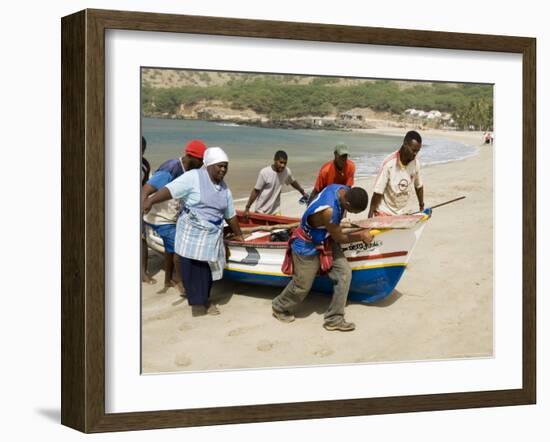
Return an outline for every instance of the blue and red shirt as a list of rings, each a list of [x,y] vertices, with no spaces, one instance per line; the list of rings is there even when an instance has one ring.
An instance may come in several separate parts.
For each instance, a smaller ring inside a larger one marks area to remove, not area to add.
[[[307,220],[309,216],[328,208],[332,208],[332,214],[331,223],[339,225],[344,215],[344,211],[340,204],[338,191],[341,189],[349,190],[349,186],[337,184],[333,184],[326,187],[313,201],[308,207],[304,213],[301,220],[301,226],[304,232],[311,237],[312,241],[305,241],[299,238],[295,239],[292,244],[292,250],[299,255],[308,256],[312,256],[319,253],[315,246],[324,242],[330,235],[325,227],[313,227],[308,224]]]

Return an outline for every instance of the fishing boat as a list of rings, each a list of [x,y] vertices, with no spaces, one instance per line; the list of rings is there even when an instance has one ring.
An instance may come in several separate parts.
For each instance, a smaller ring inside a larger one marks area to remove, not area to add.
[[[369,229],[374,236],[370,243],[359,242],[340,245],[352,269],[352,279],[348,299],[356,302],[371,303],[387,297],[396,287],[406,268],[414,248],[431,216],[431,212],[411,215],[375,217],[362,221],[358,221],[347,228],[356,230]],[[224,272],[224,279],[245,283],[283,287],[289,282],[291,277],[282,273],[281,268],[285,255],[288,239],[293,228],[298,227],[300,219],[296,218],[252,213],[245,219],[242,211],[237,211],[240,226],[245,234],[245,242],[235,241],[230,238],[230,229],[226,227],[227,238],[224,242],[230,251]],[[317,276],[311,290],[332,294],[333,282],[326,276]],[[146,228],[146,236],[149,247],[160,252],[164,251],[161,238],[156,235],[152,229]]]
[[[412,252],[422,233],[431,214],[420,213],[413,215],[377,217],[354,223],[350,228],[355,230],[369,229],[374,236],[373,240],[367,244],[360,242],[340,245],[352,269],[352,280],[348,299],[356,302],[369,303],[383,299],[393,291],[403,274],[411,257]],[[246,283],[284,287],[290,280],[290,276],[283,274],[281,269],[287,246],[287,239],[291,230],[297,226],[300,220],[296,218],[251,213],[248,219],[244,219],[242,212],[238,212],[239,221],[243,232],[254,230],[245,238],[245,242],[225,240],[230,252],[223,278]],[[327,276],[318,276],[315,280],[313,290],[325,293],[332,293],[333,284]]]

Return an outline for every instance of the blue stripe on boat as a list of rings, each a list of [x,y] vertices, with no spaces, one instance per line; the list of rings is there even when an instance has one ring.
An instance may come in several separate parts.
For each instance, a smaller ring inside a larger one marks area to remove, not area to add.
[[[353,271],[352,277],[352,281],[348,299],[352,301],[364,303],[371,303],[382,299],[388,296],[393,290],[399,281],[405,269],[404,265],[390,266],[358,270]],[[226,269],[224,272],[224,278],[235,281],[254,284],[283,287],[290,281],[290,277],[239,271]],[[327,276],[318,276],[315,281],[312,290],[324,293],[332,294],[333,283]]]

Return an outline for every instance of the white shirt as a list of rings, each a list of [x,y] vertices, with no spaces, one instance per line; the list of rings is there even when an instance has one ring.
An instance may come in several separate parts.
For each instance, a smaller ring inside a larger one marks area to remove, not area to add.
[[[408,202],[413,191],[413,186],[417,189],[423,186],[420,171],[420,164],[417,158],[405,166],[400,161],[399,150],[386,157],[382,164],[374,186],[374,192],[382,195],[382,199],[377,209],[378,212],[390,215],[402,215],[405,211]]]
[[[261,213],[273,214],[278,212],[280,209],[280,200],[281,190],[283,185],[289,185],[295,181],[290,170],[287,166],[278,174],[271,166],[267,166],[260,171],[255,187],[260,193],[256,201],[255,211]]]

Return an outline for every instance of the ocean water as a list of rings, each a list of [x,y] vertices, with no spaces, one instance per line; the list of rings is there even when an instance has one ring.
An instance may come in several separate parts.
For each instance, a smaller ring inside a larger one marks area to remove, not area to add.
[[[376,174],[384,158],[401,146],[403,136],[391,136],[342,131],[278,129],[262,128],[226,123],[219,123],[196,120],[177,120],[142,118],[142,133],[147,141],[146,157],[154,170],[165,160],[181,156],[185,145],[190,139],[202,139],[207,146],[218,146],[223,148],[230,158],[229,169],[226,180],[236,199],[246,197],[254,187],[259,169],[272,163],[273,154],[278,150],[285,150],[289,156],[288,166],[291,170],[295,179],[306,189],[313,187],[319,169],[323,163],[333,159],[333,147],[341,141],[350,147],[350,158],[356,163],[356,178],[367,177]],[[459,160],[477,154],[479,148],[448,140],[423,137],[423,145],[419,157],[423,167],[435,164]]]

